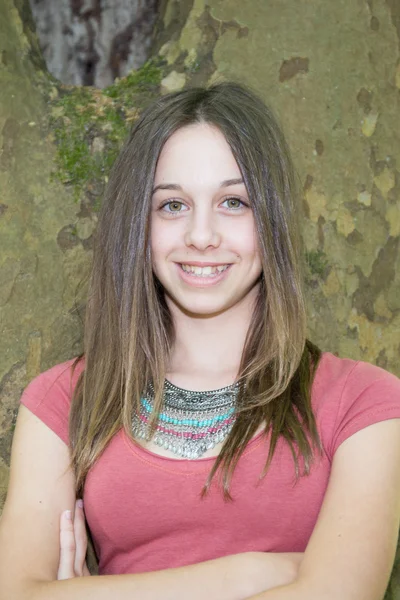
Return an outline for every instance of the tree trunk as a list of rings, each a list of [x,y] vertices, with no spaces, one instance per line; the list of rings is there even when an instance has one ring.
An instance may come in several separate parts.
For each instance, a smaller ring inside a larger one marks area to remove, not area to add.
[[[152,41],[152,34],[157,14],[158,0],[82,0],[31,0],[31,6],[37,27],[37,31],[43,53],[48,69],[54,76],[65,84],[78,85],[93,85],[101,88],[113,83],[115,78],[124,76],[133,69],[139,68],[147,59]]]
[[[303,229],[308,262],[307,292],[311,339],[323,348],[343,356],[369,361],[400,375],[400,280],[399,249],[400,227],[399,186],[400,143],[397,124],[400,82],[399,50],[400,36],[400,5],[394,0],[340,0],[322,3],[308,0],[240,2],[236,0],[164,0],[152,52],[165,58],[161,92],[224,79],[238,79],[253,86],[276,112],[289,141],[304,190],[305,215]],[[77,354],[81,348],[80,310],[85,294],[78,284],[86,274],[90,258],[90,240],[96,219],[89,193],[99,196],[102,186],[70,169],[61,179],[74,182],[81,204],[75,204],[72,194],[57,181],[49,182],[63,139],[61,131],[50,133],[49,114],[62,117],[65,104],[48,107],[47,98],[57,101],[58,87],[46,74],[31,28],[27,0],[4,0],[0,6],[0,130],[2,134],[0,162],[0,232],[2,248],[0,263],[0,314],[2,329],[0,344],[0,505],[6,489],[11,438],[20,393],[29,380],[40,371]],[[400,600],[400,573],[397,560],[386,598]],[[101,126],[92,140],[87,161],[104,147]],[[104,97],[91,95],[99,114]],[[131,104],[124,114],[132,120],[136,112]],[[51,137],[59,140],[57,149]]]
[[[65,359],[80,350],[81,328],[77,311],[73,310],[76,283],[87,260],[86,252],[82,247],[64,248],[60,234],[65,227],[76,220],[77,205],[60,183],[50,183],[50,174],[54,165],[55,146],[48,138],[48,110],[44,98],[50,83],[33,31],[33,26],[28,3],[3,0],[0,6],[0,130],[1,134],[0,169],[0,231],[1,247],[0,270],[0,316],[2,333],[0,344],[0,497],[4,499],[10,446],[20,393],[29,380],[56,359]]]

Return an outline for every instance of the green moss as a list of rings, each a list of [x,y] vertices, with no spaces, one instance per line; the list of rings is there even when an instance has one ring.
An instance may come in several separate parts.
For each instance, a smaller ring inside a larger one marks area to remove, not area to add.
[[[327,255],[321,250],[306,252],[306,256],[305,256],[307,264],[311,274],[316,276],[323,277],[323,276],[328,265]]]
[[[57,147],[56,169],[52,176],[72,188],[76,200],[78,200],[85,188],[97,181],[106,181],[112,165],[130,128],[142,109],[157,96],[163,73],[164,60],[157,58],[150,60],[138,70],[130,73],[127,77],[116,80],[114,84],[102,90],[96,88],[60,86],[58,98],[48,100],[51,107],[51,126]]]
[[[104,94],[121,102],[126,106],[137,106],[137,101],[136,97],[139,93],[141,96],[140,100],[142,103],[146,96],[151,97],[158,88],[161,80],[161,62],[156,63],[154,60],[149,60],[141,69],[129,73],[125,78],[117,80],[115,83],[105,89]]]

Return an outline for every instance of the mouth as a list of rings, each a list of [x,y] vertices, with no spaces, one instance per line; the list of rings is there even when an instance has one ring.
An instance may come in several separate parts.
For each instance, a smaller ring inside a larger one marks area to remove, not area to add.
[[[180,267],[185,273],[198,277],[212,277],[217,276],[221,273],[227,270],[232,264],[215,265],[211,265],[201,266],[193,265],[178,263]]]
[[[184,281],[193,285],[201,285],[199,286],[209,285],[216,283],[225,278],[227,274],[232,266],[232,264],[208,265],[204,266],[190,265],[182,263],[176,263],[181,277]]]

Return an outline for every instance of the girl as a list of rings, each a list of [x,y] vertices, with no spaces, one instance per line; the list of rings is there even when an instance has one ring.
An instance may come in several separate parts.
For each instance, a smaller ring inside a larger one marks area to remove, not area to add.
[[[83,355],[47,371],[32,381],[23,394],[13,445],[9,492],[0,527],[0,597],[5,600],[124,599],[292,600],[381,600],[386,589],[394,559],[400,516],[400,381],[376,366],[323,353],[307,340],[302,284],[296,188],[286,143],[270,111],[251,90],[236,83],[222,83],[206,89],[194,88],[162,97],[142,114],[114,167],[99,220],[88,301]],[[76,498],[83,498],[85,515],[99,560],[99,577],[90,577],[85,564],[86,541],[83,508]]]

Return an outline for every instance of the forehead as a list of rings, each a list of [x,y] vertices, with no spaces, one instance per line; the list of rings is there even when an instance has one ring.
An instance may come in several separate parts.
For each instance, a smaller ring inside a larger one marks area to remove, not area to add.
[[[224,136],[217,127],[207,124],[200,123],[187,126],[180,129],[170,136],[161,151],[157,165],[155,177],[155,184],[160,183],[166,180],[173,182],[181,182],[186,180],[206,177],[221,180],[240,176],[240,171],[229,145]]]

